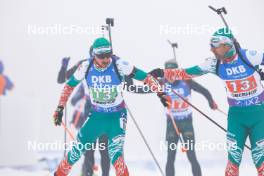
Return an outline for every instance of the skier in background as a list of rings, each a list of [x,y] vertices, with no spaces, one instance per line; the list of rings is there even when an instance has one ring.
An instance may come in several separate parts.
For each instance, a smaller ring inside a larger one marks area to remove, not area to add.
[[[6,95],[6,92],[12,90],[14,87],[14,85],[9,78],[9,77],[4,74],[4,66],[1,60],[0,62],[0,96],[2,96]]]
[[[166,96],[160,97],[163,105],[166,109],[167,124],[166,135],[166,139],[168,143],[166,170],[166,176],[175,176],[175,169],[174,164],[176,155],[176,151],[177,147],[175,149],[171,147],[172,145],[177,146],[180,137],[177,133],[172,121],[172,118],[176,124],[179,131],[182,135],[183,141],[182,147],[186,148],[191,145],[195,145],[195,135],[192,120],[192,108],[179,97],[173,93],[169,88],[167,92],[165,90]],[[211,109],[216,110],[217,106],[212,97],[209,91],[199,84],[193,80],[183,81],[185,80],[177,80],[162,78],[162,82],[169,87],[178,93],[187,100],[190,101],[191,99],[191,89],[201,94],[206,98]],[[202,174],[199,162],[198,162],[195,151],[194,146],[193,149],[186,150],[188,160],[191,164],[193,176],[201,176]],[[165,62],[165,69],[174,69],[178,68],[178,64],[174,58]]]

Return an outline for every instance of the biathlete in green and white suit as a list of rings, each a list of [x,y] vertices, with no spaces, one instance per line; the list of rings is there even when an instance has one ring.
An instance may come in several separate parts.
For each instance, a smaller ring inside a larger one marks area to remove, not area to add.
[[[165,78],[177,80],[184,80],[210,73],[217,75],[221,79],[222,79],[226,89],[229,107],[227,136],[228,152],[228,162],[225,173],[226,176],[239,176],[239,166],[241,162],[244,147],[247,137],[249,137],[252,149],[252,157],[255,165],[258,171],[258,176],[264,176],[264,94],[264,89],[261,80],[260,74],[256,71],[259,66],[264,64],[264,56],[262,52],[258,52],[253,50],[241,49],[240,54],[236,52],[234,44],[234,37],[230,29],[225,28],[221,28],[213,34],[210,44],[211,46],[211,51],[214,53],[215,57],[207,58],[204,63],[185,69],[156,69],[155,76],[164,76]]]
[[[60,125],[62,121],[62,115],[63,109],[67,101],[73,90],[81,81],[85,80],[85,86],[87,86],[89,90],[89,94],[91,101],[91,111],[89,117],[79,131],[77,138],[77,142],[68,153],[66,158],[60,163],[57,170],[54,175],[57,176],[64,176],[68,175],[73,164],[77,162],[85,151],[91,147],[90,145],[93,144],[98,137],[104,134],[108,136],[109,142],[108,148],[111,161],[116,171],[116,176],[129,176],[128,170],[123,158],[123,147],[125,140],[127,113],[124,100],[122,96],[122,87],[123,77],[126,75],[135,79],[142,81],[150,87],[154,91],[159,91],[161,87],[155,78],[125,61],[113,55],[111,49],[109,41],[104,38],[97,38],[93,44],[93,57],[88,59],[81,64],[70,79],[67,82],[63,89],[57,109],[54,114],[54,121],[56,125]]]

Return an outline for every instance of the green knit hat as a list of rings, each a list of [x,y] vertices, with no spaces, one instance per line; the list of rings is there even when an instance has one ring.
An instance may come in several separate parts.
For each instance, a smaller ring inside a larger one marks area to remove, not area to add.
[[[228,28],[221,28],[217,30],[213,35],[210,42],[211,46],[216,46],[216,47],[220,45],[221,44],[230,45],[228,46],[233,46],[233,42],[234,38],[232,31]]]
[[[224,57],[227,58],[234,56],[236,54],[236,50],[234,44],[234,36],[232,32],[229,28],[221,28],[217,30],[213,35],[210,42],[211,47],[218,47],[222,44],[227,45],[231,47],[229,51],[225,53]]]
[[[172,59],[165,62],[165,69],[173,69],[178,68],[178,64],[175,59]]]
[[[101,37],[102,38],[97,38],[94,42],[92,46],[93,46],[93,53],[96,54],[101,54],[110,53],[111,51],[111,46],[109,41],[105,38]]]
[[[230,39],[234,39],[234,37],[232,31],[228,28],[221,28],[217,30],[213,35],[214,36],[224,36],[229,38]]]

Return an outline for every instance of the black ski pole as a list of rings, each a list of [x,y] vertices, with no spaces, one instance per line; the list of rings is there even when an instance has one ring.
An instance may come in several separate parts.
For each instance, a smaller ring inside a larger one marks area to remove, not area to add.
[[[218,127],[225,132],[227,132],[227,130],[215,121],[210,117],[207,115],[202,111],[194,105],[187,100],[182,96],[175,91],[176,90],[171,89],[171,91],[186,103],[191,106],[191,107],[197,111],[210,121]],[[250,150],[252,149],[246,144],[245,143],[245,147]],[[164,82],[163,81],[159,81],[160,83],[160,85],[164,85]]]
[[[194,105],[188,101],[183,97],[177,93],[177,92],[172,89],[171,91],[176,95],[182,99],[182,100],[188,104],[197,111],[205,117],[210,121],[217,126],[222,130],[225,132],[227,132],[227,130],[211,118],[207,115]],[[249,149],[250,150],[252,149],[247,145],[245,143],[245,147]]]
[[[226,21],[223,15],[224,14],[222,13],[227,14],[227,12],[225,8],[226,7],[224,7],[217,9],[211,6],[208,7],[218,14],[221,18],[224,24],[228,30],[230,30],[229,26]],[[235,37],[234,38],[233,40],[236,51],[238,53],[239,57],[241,57],[242,60],[246,60],[243,57],[243,56],[240,51],[241,48],[239,43]],[[246,61],[245,63],[251,67],[260,74],[261,78],[263,77],[263,74],[259,68],[255,69],[257,68],[255,68],[251,65],[249,65]],[[251,150],[251,148],[246,145],[245,145],[247,148]]]
[[[171,46],[172,47],[175,60],[177,63],[176,52],[176,48],[178,48],[178,44],[176,43],[177,42],[173,43],[169,40],[167,40],[168,42]]]
[[[208,6],[209,8],[218,14],[221,18],[224,24],[228,31],[229,30],[230,30],[229,26],[226,21],[223,15],[224,13],[226,16],[227,12],[225,8],[226,7],[219,8],[217,9],[211,6]],[[238,42],[236,38],[233,39],[235,40],[233,40],[235,48],[238,53],[240,53],[240,44]]]
[[[264,73],[261,68],[255,68],[252,64],[247,62],[243,55],[242,55],[240,51],[241,49],[241,47],[237,39],[236,38],[235,36],[233,40],[235,48],[235,49],[238,55],[246,65],[247,65],[251,68],[255,70],[260,76],[262,81],[263,79],[264,81]],[[230,30],[229,26],[226,21],[223,15],[224,14],[222,13],[227,14],[227,12],[225,8],[226,7],[224,7],[217,9],[211,6],[208,7],[218,14],[221,18],[227,29]],[[230,32],[229,30],[228,32]]]
[[[155,156],[153,152],[144,135],[137,122],[129,108],[125,102],[125,104],[126,108],[131,118],[142,138],[150,153],[162,176],[165,176],[164,172],[162,170],[161,166]],[[107,29],[108,31],[109,36],[110,44],[112,51],[113,54],[112,40],[111,31],[111,27],[115,26],[114,25],[114,19],[112,18],[108,18],[107,17],[106,22],[108,26],[102,26],[102,29]],[[123,93],[122,96],[123,98]]]
[[[102,25],[101,28],[103,30],[107,30],[108,32],[108,37],[109,39],[112,52],[113,53],[112,37],[111,31],[111,27],[115,26],[114,25],[114,18],[106,18],[106,24],[108,25]]]
[[[110,43],[111,49],[113,53],[112,37],[111,32],[111,27],[115,26],[114,25],[114,18],[106,18],[106,23],[108,26],[108,31]]]
[[[132,120],[136,127],[140,135],[148,149],[152,157],[160,172],[162,176],[165,176],[164,172],[162,170],[161,166],[155,156],[152,150],[145,137],[142,131],[137,122],[132,113],[126,103],[126,108],[129,114],[132,119]]]
[[[211,118],[204,113],[198,108],[194,105],[188,101],[183,97],[176,92],[175,90],[171,89],[171,91],[185,102],[200,113],[209,120],[221,129],[226,132],[227,132],[227,130],[216,122]],[[160,84],[163,85],[164,85],[164,82],[161,81]],[[246,146],[247,148],[249,147],[247,146]]]
[[[226,21],[223,15],[224,13],[226,16],[227,12],[228,11],[224,8],[226,7],[219,8],[217,9],[211,6],[208,6],[209,8],[218,14],[221,18],[224,24],[228,31],[226,32],[230,32],[230,30],[229,26]],[[234,38],[233,40],[236,51],[238,53],[239,57],[241,57],[242,60],[245,60],[242,55],[240,51],[241,48],[239,43],[235,37]],[[261,76],[261,72],[258,70],[260,69],[256,69],[254,68],[256,71],[260,73],[260,74]],[[248,65],[247,61],[246,64]],[[254,66],[249,66],[252,67]]]
[[[218,16],[219,14],[226,27],[226,28],[230,28],[229,27],[225,19],[226,18],[224,18],[222,13],[227,14],[227,12],[225,8],[226,7],[219,8],[217,9],[211,6],[208,6],[208,7],[218,14]]]

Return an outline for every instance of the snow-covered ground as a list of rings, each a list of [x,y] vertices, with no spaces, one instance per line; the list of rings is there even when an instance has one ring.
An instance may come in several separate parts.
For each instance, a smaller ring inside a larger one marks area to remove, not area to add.
[[[59,160],[57,157],[56,159],[52,159],[48,162],[44,161],[38,163],[37,165],[29,167],[29,166],[11,168],[5,167],[0,167],[0,176],[53,176],[52,168],[56,167],[57,163]],[[127,164],[129,168],[130,174],[133,176],[162,176],[152,160],[138,160],[132,159],[134,160],[127,160]],[[203,175],[208,176],[223,176],[225,167],[225,161],[213,160],[200,160]],[[187,176],[192,176],[190,165],[185,157],[180,157],[175,163],[176,175]],[[256,170],[249,159],[243,161],[240,168],[240,176],[252,176],[257,175]],[[80,174],[82,163],[82,159],[75,164],[69,176],[80,176]],[[115,169],[111,168],[110,176],[115,176],[114,170]],[[96,176],[101,176],[100,166]],[[165,162],[163,161],[161,164],[163,171]],[[98,157],[96,157],[96,162],[99,163]]]
[[[3,168],[1,169],[0,170],[0,175],[3,176],[54,176],[50,172],[46,170],[32,171],[23,170],[22,168],[20,169]],[[161,175],[158,170],[154,169],[142,168],[138,168],[134,167],[131,165],[129,165],[130,174],[133,176],[161,176]],[[202,170],[203,171],[203,175],[208,176],[223,176],[224,174],[224,168],[217,167],[207,168],[204,167]],[[252,176],[257,175],[255,170],[254,167],[248,165],[244,165],[240,170],[240,176]],[[176,167],[176,173],[177,175],[186,176],[192,176],[189,165],[185,167]],[[80,164],[79,166],[75,166],[70,174],[70,176],[79,176],[80,174]],[[110,176],[115,176],[115,175],[112,168]]]

